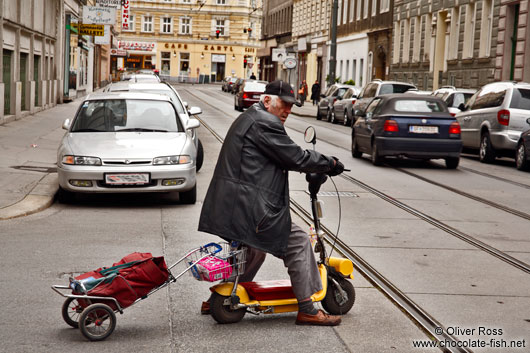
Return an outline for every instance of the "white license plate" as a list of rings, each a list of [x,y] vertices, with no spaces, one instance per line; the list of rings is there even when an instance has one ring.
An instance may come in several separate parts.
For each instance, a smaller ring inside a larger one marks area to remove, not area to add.
[[[417,126],[411,125],[413,126],[409,126],[409,132],[414,133],[434,134],[437,134],[438,132],[438,126]]]
[[[260,95],[253,95],[253,98],[256,99],[260,99]]]
[[[119,174],[105,174],[105,181],[107,184],[122,185],[134,185],[145,184],[149,183],[149,173],[121,173]]]

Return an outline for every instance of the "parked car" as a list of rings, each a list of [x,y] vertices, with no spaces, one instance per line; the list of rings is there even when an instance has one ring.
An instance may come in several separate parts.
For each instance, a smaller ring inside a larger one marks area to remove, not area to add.
[[[458,108],[461,104],[465,104],[473,95],[477,91],[474,89],[458,89],[453,86],[442,86],[441,88],[431,93],[435,96],[440,98],[445,101],[448,106],[450,112],[453,116],[462,111]]]
[[[349,88],[355,88],[354,86],[342,84],[333,84],[327,89],[325,93],[321,95],[321,99],[317,107],[317,112],[316,119],[321,120],[324,116],[327,121],[331,121],[332,115],[332,109],[334,104],[338,99],[342,99],[344,95]]]
[[[261,96],[265,91],[266,84],[262,82],[254,81],[248,81],[243,83],[241,87],[234,97],[234,109],[242,112],[244,108],[248,108],[255,103],[259,102]]]
[[[519,141],[517,145],[516,154],[516,165],[517,169],[522,170],[526,170],[530,169],[530,118],[526,119],[527,126],[527,130],[521,134]]]
[[[464,148],[478,149],[480,161],[486,163],[493,162],[497,156],[515,157],[517,146],[522,132],[527,129],[526,119],[530,116],[530,83],[496,82],[485,85],[470,98],[466,105],[460,104],[461,113],[455,115],[462,128],[462,142]]]
[[[200,126],[197,119],[189,119],[184,127],[175,106],[166,95],[131,92],[108,92],[89,95],[81,104],[74,118],[65,120],[62,127],[67,130],[57,151],[57,169],[60,188],[59,195],[61,200],[68,200],[76,193],[169,192],[178,192],[181,203],[192,204],[196,202],[196,149],[187,132]]]
[[[426,160],[443,158],[448,169],[457,168],[459,161],[462,144],[459,124],[454,117],[450,115],[444,102],[437,97],[412,94],[393,94],[380,96],[373,99],[364,112],[358,112],[358,118],[352,128],[352,142],[351,149],[353,158],[360,158],[363,153],[370,154],[373,165],[380,165],[386,156],[401,156]]]
[[[121,81],[112,83],[105,88],[102,92],[140,92],[162,94],[170,97],[176,108],[183,125],[186,126],[187,123],[191,116],[201,115],[202,111],[200,107],[192,107],[188,109],[187,103],[183,101],[178,93],[173,86],[166,82],[142,83],[135,83],[131,81]],[[197,150],[196,170],[199,171],[203,165],[204,157],[203,145],[198,136],[196,129],[191,129],[190,133],[195,146]]]
[[[331,123],[341,122],[345,125],[349,125],[352,121],[353,117],[352,107],[355,103],[360,92],[360,89],[356,87],[349,87],[341,98],[336,100],[332,108]]]
[[[236,81],[238,79],[235,77],[226,77],[223,82],[222,87],[222,91],[229,92],[231,92],[232,86]]]
[[[366,85],[362,90],[353,108],[353,112],[364,112],[369,103],[371,102],[374,97],[382,95],[400,93],[404,93],[410,90],[417,90],[416,86],[412,84],[404,82],[390,81],[384,81],[376,79]]]
[[[240,87],[245,80],[246,79],[240,78],[239,78],[232,84],[230,93],[234,94],[234,95],[238,92]]]

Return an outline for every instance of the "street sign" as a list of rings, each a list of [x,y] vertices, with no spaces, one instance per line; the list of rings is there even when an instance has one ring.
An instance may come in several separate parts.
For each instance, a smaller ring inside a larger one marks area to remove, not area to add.
[[[253,63],[247,63],[248,68],[252,69],[251,68],[253,67]]]
[[[271,61],[282,62],[283,62],[287,55],[286,54],[286,49],[284,48],[273,48],[272,50]]]
[[[114,7],[112,8],[120,9],[122,0],[96,0],[96,6],[105,7]]]
[[[72,22],[69,26],[73,28],[81,35],[85,35],[104,36],[105,34],[104,29],[104,25],[85,24],[81,24]]]
[[[294,58],[288,57],[290,58],[286,58],[283,63],[286,68],[288,69],[292,69],[296,68],[297,64],[297,60]]]

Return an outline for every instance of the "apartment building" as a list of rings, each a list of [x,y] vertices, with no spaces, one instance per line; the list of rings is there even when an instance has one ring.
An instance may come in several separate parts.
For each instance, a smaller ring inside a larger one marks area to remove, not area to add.
[[[338,0],[337,33],[337,52],[336,77],[340,82],[353,81],[356,86],[361,87],[375,78],[386,80],[389,74],[392,29],[393,11],[393,0]]]
[[[169,79],[184,82],[206,82],[221,81],[227,76],[248,77],[257,70],[257,51],[260,46],[262,7],[262,0],[126,0],[117,18],[118,50],[112,58],[112,67],[114,71],[148,68],[158,69],[161,76],[165,76]]]
[[[295,54],[298,61],[298,65],[295,73],[296,77],[291,79],[291,82],[296,82],[297,86],[305,79],[310,87],[317,79],[320,83],[325,81],[329,68],[328,64],[329,56],[329,38],[331,26],[331,10],[332,0],[293,0],[292,36],[291,43],[286,44],[287,51]]]
[[[261,39],[263,47],[258,50],[258,55],[260,62],[260,78],[267,81],[272,81],[280,78],[288,81],[287,71],[282,68],[282,64],[277,55],[273,56],[273,50],[278,50],[286,53],[286,45],[291,42],[293,11],[293,0],[268,0],[263,3],[262,35]]]
[[[425,0],[419,2],[407,0],[395,0],[391,75],[393,79],[416,84],[419,89],[434,90],[445,84],[465,88],[476,88],[493,81],[503,79],[520,80],[524,79],[524,50],[526,49],[527,3],[495,0],[457,1],[448,1],[432,2]]]

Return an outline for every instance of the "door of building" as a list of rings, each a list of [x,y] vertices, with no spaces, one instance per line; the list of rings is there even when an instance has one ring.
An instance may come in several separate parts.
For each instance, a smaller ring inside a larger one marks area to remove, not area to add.
[[[4,115],[10,115],[10,106],[11,98],[10,100],[11,86],[12,81],[11,76],[11,69],[12,51],[7,50],[3,49],[3,71],[4,93]]]
[[[22,85],[21,100],[21,109],[22,111],[27,110],[26,98],[27,76],[28,54],[26,53],[20,53],[20,80]]]

